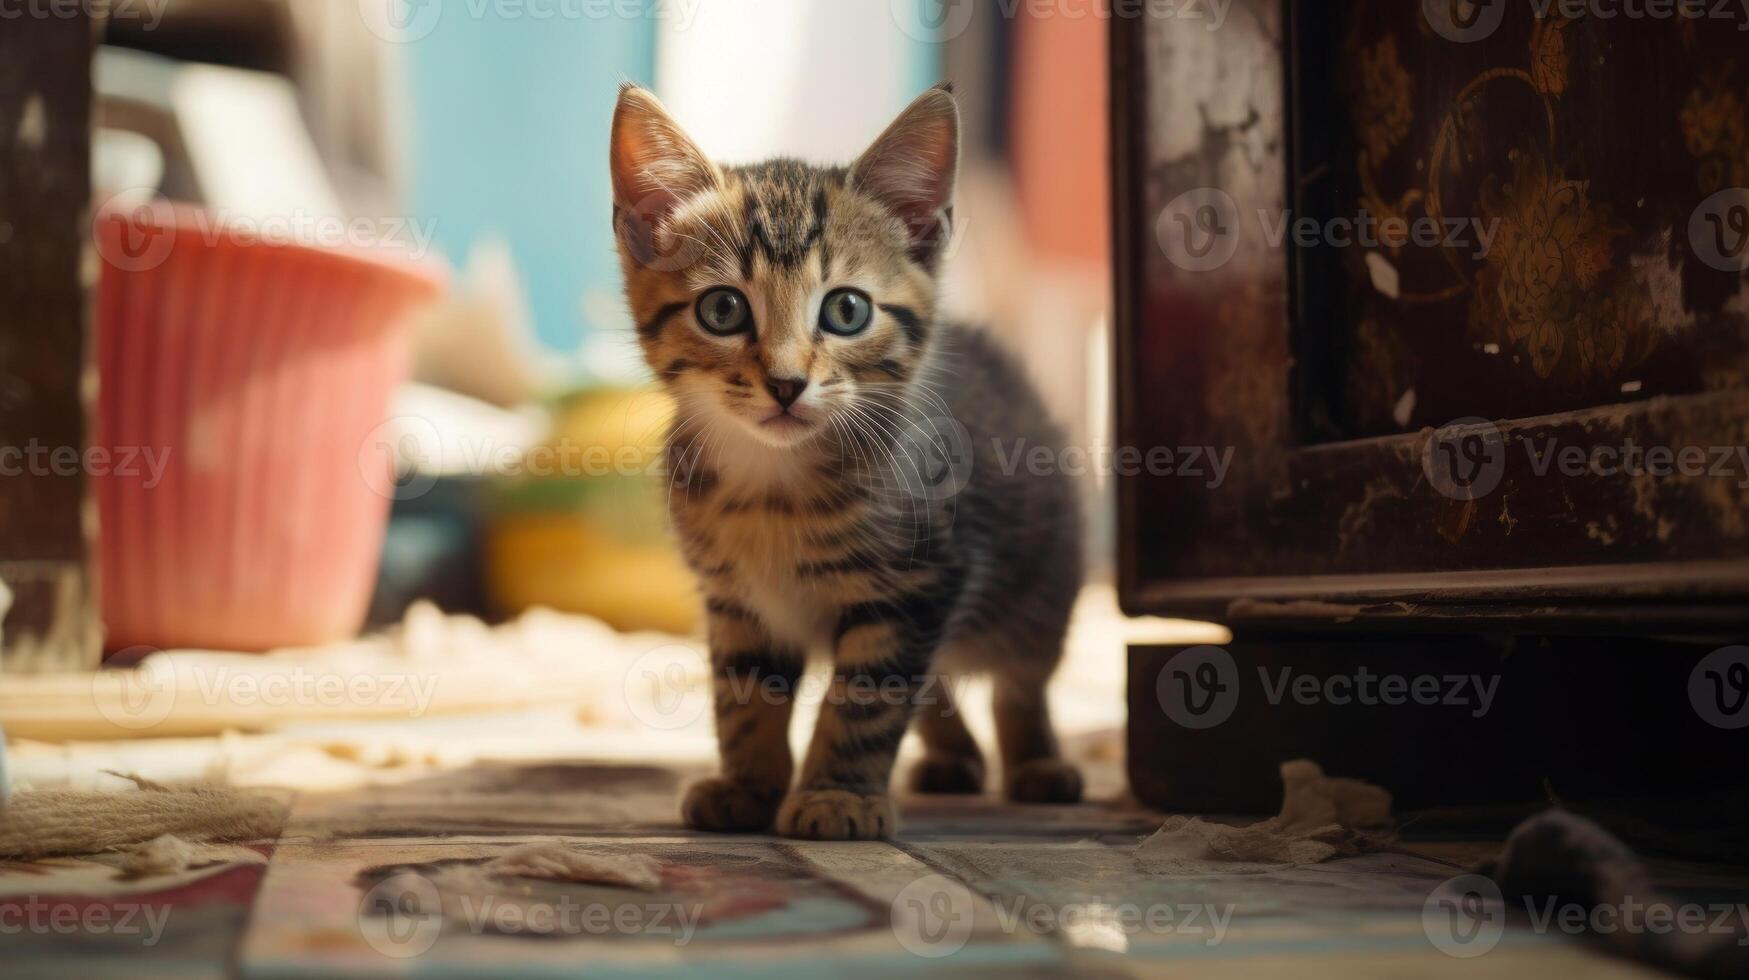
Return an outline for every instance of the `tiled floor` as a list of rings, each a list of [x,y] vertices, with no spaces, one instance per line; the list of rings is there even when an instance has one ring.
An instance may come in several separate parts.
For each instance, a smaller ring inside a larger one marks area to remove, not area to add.
[[[543,613],[494,630],[431,610],[411,615],[403,629],[347,649],[257,657],[175,656],[179,669],[205,665],[209,676],[368,674],[425,679],[438,697],[404,716],[302,710],[264,719],[238,705],[221,719],[226,733],[139,731],[139,718],[97,741],[64,741],[87,726],[41,730],[9,751],[14,779],[26,789],[132,789],[115,771],[155,780],[301,789],[279,836],[244,847],[206,848],[189,872],[133,880],[118,873],[118,857],[0,864],[0,978],[254,978],[658,976],[881,977],[898,974],[1321,977],[1652,975],[1555,930],[1533,931],[1521,915],[1501,933],[1449,947],[1476,957],[1450,957],[1434,943],[1453,928],[1427,900],[1439,885],[1497,851],[1497,843],[1440,836],[1427,815],[1410,815],[1400,849],[1269,874],[1154,875],[1139,868],[1131,851],[1163,818],[1116,801],[1063,808],[1017,808],[986,800],[905,799],[898,843],[829,844],[689,834],[676,821],[678,793],[715,758],[707,661],[697,650],[679,687],[643,683],[652,650],[675,650],[676,639],[615,635],[597,623]],[[1222,643],[1224,631],[1195,623],[1123,620],[1109,589],[1088,589],[1052,692],[1052,714],[1096,801],[1123,800],[1124,643]],[[661,864],[656,892],[487,878],[479,866],[517,845],[559,839],[574,847],[648,855]],[[1662,865],[1658,884],[1714,900],[1749,896],[1745,881],[1711,869]],[[987,682],[973,683],[961,700],[969,726],[990,746]],[[815,704],[799,704],[791,747],[805,751]],[[93,693],[82,683],[65,702],[90,714]],[[29,708],[32,695],[14,682],[0,697]]]
[[[1422,910],[1431,891],[1489,849],[1485,844],[1428,843],[1276,874],[1160,878],[1137,869],[1129,853],[1160,817],[1119,805],[1016,809],[990,801],[906,801],[904,838],[896,843],[824,844],[686,833],[673,820],[675,793],[692,773],[663,766],[552,764],[475,766],[399,786],[299,798],[281,838],[172,878],[124,881],[108,865],[76,860],[0,868],[0,976],[10,978],[103,976],[202,978],[635,976],[879,977],[920,972],[1007,977],[1072,971],[1075,975],[1316,976],[1640,976],[1646,972],[1595,953],[1581,941],[1513,929],[1480,959],[1453,958],[1435,948]],[[514,845],[553,838],[609,852],[650,854],[661,863],[658,891],[483,878],[476,866]]]

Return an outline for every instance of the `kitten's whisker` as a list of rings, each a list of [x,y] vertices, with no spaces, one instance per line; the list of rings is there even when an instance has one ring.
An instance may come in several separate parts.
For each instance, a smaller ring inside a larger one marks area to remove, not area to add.
[[[926,546],[931,540],[927,512],[920,513],[926,503],[907,490],[902,482],[893,498],[908,497],[912,508],[913,537],[911,542],[913,554],[920,543]],[[880,433],[895,441],[898,435],[887,430],[878,419],[867,414],[861,406],[851,405],[852,417],[866,432],[871,426],[879,440]],[[889,472],[897,476],[902,465],[888,444],[878,440],[875,449],[885,454],[889,465]],[[924,536],[920,542],[918,538],[919,528]]]

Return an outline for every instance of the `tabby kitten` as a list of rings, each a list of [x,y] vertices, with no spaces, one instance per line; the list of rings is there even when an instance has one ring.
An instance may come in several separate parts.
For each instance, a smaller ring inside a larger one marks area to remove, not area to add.
[[[936,321],[937,269],[948,228],[958,155],[958,110],[946,86],[922,94],[849,168],[816,167],[786,158],[744,167],[711,163],[646,90],[627,85],[621,92],[610,139],[615,221],[628,297],[646,359],[679,406],[669,434],[670,513],[707,601],[721,775],[690,787],[681,809],[689,827],[837,840],[888,838],[898,829],[887,787],[896,751],[914,713],[926,753],[911,782],[920,792],[979,793],[983,786],[983,758],[958,713],[947,672],[991,671],[1006,793],[1021,802],[1073,802],[1081,796],[1081,777],[1060,758],[1044,700],[1080,580],[1078,507],[1067,477],[1026,473],[999,446],[1060,446],[1063,441],[1019,367],[987,335]],[[834,670],[795,789],[787,723],[807,652],[830,649]]]

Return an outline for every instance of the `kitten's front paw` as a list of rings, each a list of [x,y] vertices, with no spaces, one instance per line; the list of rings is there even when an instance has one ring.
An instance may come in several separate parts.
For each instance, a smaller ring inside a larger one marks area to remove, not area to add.
[[[841,790],[798,790],[789,796],[778,813],[777,830],[782,836],[819,840],[869,840],[889,838],[897,832],[897,818],[893,807],[887,796],[865,796]]]
[[[765,831],[770,827],[778,809],[779,794],[720,778],[708,778],[692,786],[686,794],[681,808],[684,822],[690,828],[709,832],[730,833],[753,833]]]
[[[1010,800],[1022,803],[1052,803],[1063,804],[1080,802],[1083,786],[1081,774],[1073,765],[1056,758],[1045,758],[1023,763],[1006,774],[1007,794]]]

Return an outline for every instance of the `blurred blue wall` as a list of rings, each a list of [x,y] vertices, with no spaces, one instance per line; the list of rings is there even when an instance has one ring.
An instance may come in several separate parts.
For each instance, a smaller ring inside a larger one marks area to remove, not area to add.
[[[454,4],[431,34],[407,45],[408,94],[412,104],[411,149],[412,204],[416,213],[435,220],[438,245],[459,269],[478,236],[495,235],[507,240],[522,276],[538,339],[550,349],[575,352],[587,334],[581,298],[594,289],[618,293],[618,268],[612,241],[610,187],[607,172],[608,135],[619,84],[626,80],[651,84],[656,27],[652,17],[500,18],[493,4],[483,4],[477,20],[466,5]]]
[[[720,74],[713,70],[684,83],[666,79],[663,95],[695,108],[700,103],[685,90],[703,86],[713,117],[807,97],[833,107],[868,101],[869,87],[891,88],[875,118],[856,120],[858,147],[938,75],[940,47],[901,32],[887,0],[710,0],[692,24],[665,23],[658,16],[529,16],[528,11],[554,4],[506,5],[523,14],[505,18],[495,3],[452,2],[430,34],[406,44],[407,92],[412,108],[409,138],[413,211],[436,222],[437,245],[459,269],[478,238],[489,236],[505,239],[521,274],[538,340],[547,348],[595,365],[606,361],[594,330],[625,328],[617,261],[612,238],[607,153],[612,111],[622,80],[654,85],[659,31],[681,50],[683,39],[725,46],[739,57],[794,63],[805,84],[800,92],[768,92],[758,72]],[[888,70],[875,75],[823,69],[818,53],[847,43]],[[749,51],[777,22],[802,31],[791,51]],[[802,136],[835,117],[814,107],[787,125]],[[760,135],[757,156],[796,150],[784,143],[781,133]],[[635,348],[616,339],[605,350],[635,353]]]

